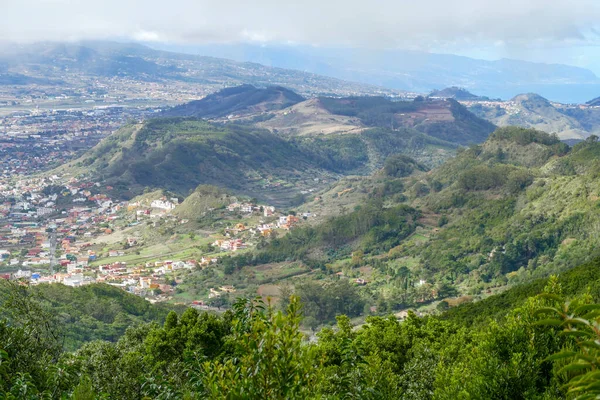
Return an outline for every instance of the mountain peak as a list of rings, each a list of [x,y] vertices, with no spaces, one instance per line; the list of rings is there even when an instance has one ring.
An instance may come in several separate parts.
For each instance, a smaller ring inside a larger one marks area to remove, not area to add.
[[[443,99],[451,98],[457,100],[486,100],[489,98],[475,95],[463,88],[453,86],[440,90],[435,90],[430,93],[428,97],[437,98],[445,98]]]
[[[249,84],[242,84],[244,85],[226,88],[207,96],[202,99],[183,104],[165,112],[163,116],[197,117],[208,118],[218,118],[227,117],[233,114],[244,115],[278,110],[289,107],[305,100],[303,97],[289,89],[279,86],[269,86],[265,88],[258,88]]]
[[[537,103],[547,105],[551,105],[549,101],[545,98],[535,93],[523,93],[525,94],[520,94],[512,98],[511,101],[515,102],[524,103]]]

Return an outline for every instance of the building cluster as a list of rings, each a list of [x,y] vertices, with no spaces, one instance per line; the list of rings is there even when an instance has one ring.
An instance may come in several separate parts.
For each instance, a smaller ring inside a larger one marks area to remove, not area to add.
[[[59,165],[73,159],[80,151],[88,149],[97,144],[100,140],[116,130],[130,120],[139,120],[151,115],[159,109],[148,107],[140,107],[106,106],[86,109],[79,108],[67,109],[38,109],[14,111],[0,117],[0,175],[11,176],[18,174],[30,174],[44,169],[51,165]]]
[[[173,282],[165,282],[166,277],[177,271],[208,267],[218,261],[217,257],[208,255],[199,259],[160,259],[160,254],[156,254],[155,261],[129,264],[122,259],[144,244],[141,237],[127,236],[107,249],[98,244],[120,227],[140,224],[145,220],[151,227],[168,222],[176,224],[188,223],[186,219],[180,219],[174,211],[180,204],[178,198],[164,196],[156,198],[143,198],[130,202],[115,200],[109,194],[111,189],[98,183],[57,176],[32,177],[14,181],[0,178],[0,272],[0,278],[28,280],[33,284],[60,283],[71,286],[80,286],[97,282],[102,282],[120,287],[138,295],[160,294],[164,299],[174,292]],[[278,229],[289,230],[311,214],[297,215],[280,215],[273,206],[256,204],[249,202],[235,202],[224,208],[228,214],[244,214],[248,221],[260,220],[256,222],[238,223],[225,229],[221,238],[215,240],[212,244],[216,252],[233,252],[251,247],[256,238],[269,237]]]

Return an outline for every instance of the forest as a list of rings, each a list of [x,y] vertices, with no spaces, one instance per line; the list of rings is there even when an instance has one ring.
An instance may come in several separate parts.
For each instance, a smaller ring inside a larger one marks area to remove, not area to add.
[[[35,290],[17,283],[2,282],[2,307],[4,311],[0,325],[0,397],[8,399],[224,399],[338,399],[349,398],[382,399],[593,399],[600,393],[597,374],[600,358],[597,319],[599,315],[600,258],[563,274],[511,289],[501,295],[434,315],[421,317],[410,311],[402,321],[390,315],[368,317],[364,325],[353,329],[348,317],[340,313],[335,327],[323,329],[310,342],[300,328],[305,309],[310,307],[306,300],[293,295],[282,308],[260,299],[238,299],[231,310],[219,315],[188,309],[182,312],[170,312],[163,323],[152,322],[134,324],[117,340],[91,340],[72,351],[65,349],[64,338],[67,331],[53,305],[45,302]],[[95,285],[86,293],[64,288],[64,297],[77,296],[84,305],[97,301],[93,293],[102,293],[104,285]],[[117,300],[125,308],[140,307],[130,294]]]

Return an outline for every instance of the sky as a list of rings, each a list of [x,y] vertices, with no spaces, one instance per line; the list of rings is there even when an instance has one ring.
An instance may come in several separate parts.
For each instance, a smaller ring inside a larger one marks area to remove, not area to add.
[[[97,39],[123,39],[136,41],[178,44],[247,43],[386,49],[397,48],[456,54],[485,59],[510,58],[541,62],[569,64],[588,68],[600,75],[600,0],[371,0],[367,1],[351,0],[209,0],[0,0],[0,40],[22,42]]]

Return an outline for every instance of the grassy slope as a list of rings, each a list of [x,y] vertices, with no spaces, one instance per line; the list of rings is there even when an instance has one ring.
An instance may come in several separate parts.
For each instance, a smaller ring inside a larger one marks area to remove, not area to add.
[[[147,187],[166,189],[184,196],[201,184],[210,184],[223,187],[277,204],[293,204],[300,191],[324,187],[324,183],[338,178],[339,174],[368,173],[381,166],[386,156],[398,152],[412,154],[422,162],[439,163],[453,152],[455,145],[430,137],[409,129],[394,131],[373,128],[361,134],[283,139],[265,130],[234,124],[215,124],[193,119],[164,119],[149,121],[140,126],[128,126],[104,140],[80,159],[59,171],[77,174],[86,173],[111,185],[120,196],[129,197],[139,194]]]

